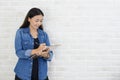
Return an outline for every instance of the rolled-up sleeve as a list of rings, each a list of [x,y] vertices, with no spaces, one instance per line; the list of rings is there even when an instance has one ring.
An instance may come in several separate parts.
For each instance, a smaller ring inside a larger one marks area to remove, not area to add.
[[[50,46],[50,43],[49,38],[46,32],[45,34],[45,41],[47,46]],[[48,61],[51,61],[53,56],[53,51],[51,49],[49,53],[49,58],[45,59]]]
[[[15,40],[15,49],[16,55],[20,58],[29,58],[31,54],[32,49],[31,51],[31,49],[25,50],[23,50],[22,45],[21,32],[19,28],[16,33]]]
[[[53,51],[50,51],[49,54],[49,58],[45,59],[48,61],[51,61],[53,56]]]

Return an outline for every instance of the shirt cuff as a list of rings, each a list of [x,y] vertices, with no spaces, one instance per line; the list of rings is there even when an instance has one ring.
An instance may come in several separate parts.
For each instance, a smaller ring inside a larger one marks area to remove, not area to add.
[[[49,53],[50,57],[45,60],[50,61],[51,61],[53,56],[53,51],[50,51]]]
[[[32,50],[30,49],[28,50],[26,50],[25,53],[26,56],[30,57],[31,55]]]

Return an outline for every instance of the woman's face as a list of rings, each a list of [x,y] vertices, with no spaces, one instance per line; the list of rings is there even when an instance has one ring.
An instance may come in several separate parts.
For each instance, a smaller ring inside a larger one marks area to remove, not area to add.
[[[41,25],[43,20],[43,16],[41,15],[37,15],[31,18],[28,18],[28,20],[30,23],[30,25],[29,26],[34,29],[38,29],[40,25]]]

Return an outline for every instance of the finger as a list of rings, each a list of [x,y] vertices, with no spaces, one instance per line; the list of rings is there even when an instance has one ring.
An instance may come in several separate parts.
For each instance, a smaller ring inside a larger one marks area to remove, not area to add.
[[[47,54],[49,53],[45,52],[41,55],[44,56],[49,55]]]
[[[42,52],[42,54],[47,54],[47,52]]]
[[[41,49],[41,50],[45,48],[46,44],[45,43],[41,43],[43,44],[40,44],[39,49]]]
[[[50,50],[50,48],[48,48],[47,52],[51,51]]]
[[[50,48],[48,48],[47,47],[46,52],[49,52],[50,50]]]
[[[43,52],[48,50],[49,48],[47,46],[42,50]]]
[[[40,56],[41,56],[42,52],[41,51],[37,54]]]
[[[44,52],[49,53],[50,50],[49,49]]]
[[[40,45],[42,46],[46,46],[46,43],[41,43]]]
[[[36,53],[37,56],[39,56],[39,53]]]

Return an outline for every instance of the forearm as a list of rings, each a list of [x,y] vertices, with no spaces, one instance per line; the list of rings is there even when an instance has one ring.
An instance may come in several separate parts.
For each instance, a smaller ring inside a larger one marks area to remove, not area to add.
[[[18,57],[19,58],[27,58],[25,59],[29,58],[32,50],[30,49],[26,50],[16,50],[16,54]]]

